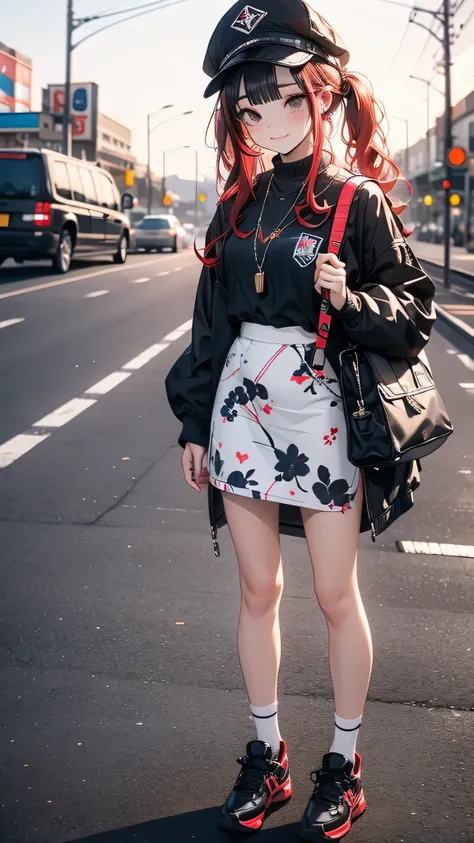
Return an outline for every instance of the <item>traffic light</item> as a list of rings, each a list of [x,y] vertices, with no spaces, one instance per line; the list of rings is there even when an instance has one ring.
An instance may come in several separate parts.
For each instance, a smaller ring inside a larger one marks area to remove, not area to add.
[[[202,203],[206,202],[207,196],[203,191],[202,193],[200,193],[198,197],[200,202]]]
[[[467,157],[466,152],[464,148],[460,146],[456,146],[449,149],[448,154],[448,161],[450,165],[456,167],[460,167],[464,165]]]
[[[163,198],[163,205],[167,207],[171,205],[172,201],[172,197],[171,194],[167,193],[166,193]]]
[[[445,178],[442,182],[442,187],[444,190],[448,190],[451,188],[451,184],[450,180],[446,179]]]
[[[460,205],[461,201],[461,196],[457,193],[453,193],[450,197],[450,204],[455,207]]]
[[[425,195],[423,200],[425,205],[425,206],[430,207],[434,204],[434,200],[432,195],[428,194],[426,195]]]
[[[134,171],[131,169],[126,169],[125,172],[125,185],[128,187],[133,187],[134,185]]]

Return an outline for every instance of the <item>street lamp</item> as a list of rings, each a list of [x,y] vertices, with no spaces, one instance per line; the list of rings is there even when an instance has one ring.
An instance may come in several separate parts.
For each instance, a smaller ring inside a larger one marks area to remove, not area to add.
[[[427,85],[427,90],[426,98],[427,104],[427,128],[426,137],[427,145],[426,143],[427,153],[427,168],[428,180],[431,168],[430,141],[430,87],[442,95],[444,93],[434,86],[429,80],[410,74],[409,78],[419,81]]]
[[[191,148],[189,145],[185,145],[177,147],[167,150],[163,150],[163,164],[162,187],[162,197],[164,198],[166,191],[166,155],[178,150]]]
[[[150,148],[150,136],[151,132],[150,127],[150,121],[153,116],[165,109],[173,107],[172,103],[164,106],[152,113],[147,113],[147,199],[148,215],[151,211],[151,196],[152,192],[151,179]]]
[[[150,159],[150,134],[158,128],[168,122],[182,116],[186,116],[193,113],[192,109],[173,116],[155,125],[154,127],[150,128],[150,117],[152,117],[153,113],[147,116],[147,137],[148,159],[147,173],[148,187],[148,192],[147,213],[151,214],[151,182]],[[164,190],[163,195],[164,197]]]

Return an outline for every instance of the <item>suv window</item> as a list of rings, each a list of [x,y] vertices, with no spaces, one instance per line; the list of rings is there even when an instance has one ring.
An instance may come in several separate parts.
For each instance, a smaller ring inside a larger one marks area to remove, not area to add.
[[[171,227],[169,220],[158,218],[145,218],[137,224],[136,228],[139,229],[153,230],[166,229],[170,229]]]
[[[67,168],[69,173],[70,181],[73,192],[74,200],[80,202],[85,202],[85,197],[82,184],[79,173],[78,167],[72,164],[68,163]]]
[[[90,169],[83,167],[79,167],[80,175],[84,191],[85,201],[91,204],[97,204],[98,200],[97,199],[96,193],[92,176]]]
[[[40,156],[29,155],[25,153],[0,153],[0,198],[34,198],[44,196],[44,165]]]
[[[93,172],[93,177],[98,196],[98,203],[102,206],[112,209],[118,209],[112,183],[111,182],[106,175],[98,170]]]
[[[57,195],[66,199],[72,199],[72,195],[66,163],[61,161],[54,161],[54,179]]]

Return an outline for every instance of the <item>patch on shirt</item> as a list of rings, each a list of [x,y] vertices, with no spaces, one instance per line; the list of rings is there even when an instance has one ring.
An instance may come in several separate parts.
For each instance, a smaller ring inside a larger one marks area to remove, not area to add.
[[[245,6],[231,26],[235,30],[243,32],[247,34],[252,32],[258,24],[267,14],[267,12],[258,9],[249,5]]]
[[[301,267],[305,267],[315,260],[319,252],[323,239],[322,237],[306,233],[302,233],[297,242],[293,255],[293,257]]]

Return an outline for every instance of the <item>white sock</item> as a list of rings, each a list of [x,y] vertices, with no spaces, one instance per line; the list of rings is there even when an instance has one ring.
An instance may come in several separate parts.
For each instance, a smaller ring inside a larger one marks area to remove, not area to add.
[[[279,753],[281,736],[278,723],[278,702],[276,701],[269,706],[259,707],[250,704],[250,708],[255,722],[257,733],[257,739],[271,744],[273,755]]]
[[[354,765],[355,761],[355,748],[362,716],[352,719],[344,719],[335,712],[335,730],[333,742],[329,751],[339,753],[345,756],[351,760]]]

